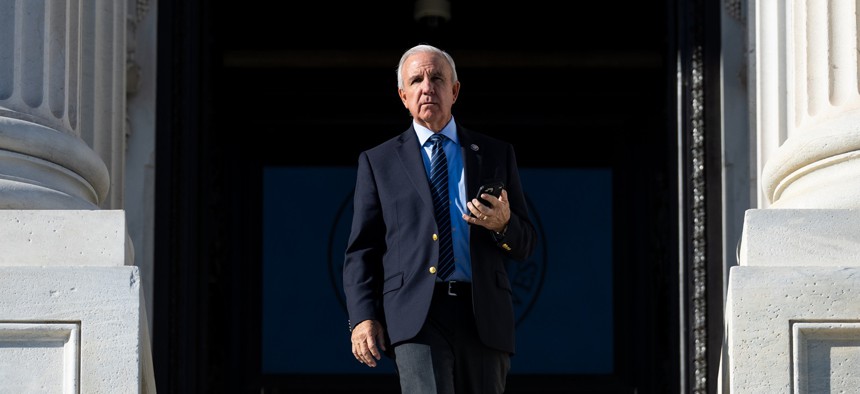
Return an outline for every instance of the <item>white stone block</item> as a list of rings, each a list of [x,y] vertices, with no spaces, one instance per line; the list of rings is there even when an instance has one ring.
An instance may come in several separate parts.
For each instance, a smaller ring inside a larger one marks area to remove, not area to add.
[[[845,387],[858,388],[856,371],[860,366],[860,329],[855,328],[860,320],[860,267],[775,267],[737,266],[731,268],[728,294],[726,320],[731,394],[814,393],[820,387]],[[825,354],[828,348],[839,352]],[[799,382],[805,382],[806,387],[798,387]]]
[[[746,212],[741,247],[739,264],[743,266],[827,266],[831,267],[860,266],[860,211],[845,209],[751,209]]]
[[[127,236],[124,210],[0,210],[0,266],[116,266],[131,265],[133,259],[131,246]]]
[[[0,393],[76,393],[67,389],[77,387],[80,393],[96,394],[105,393],[142,393],[141,373],[149,353],[141,349],[150,345],[141,339],[146,337],[141,319],[143,303],[138,270],[135,266],[105,267],[52,267],[0,266],[0,343],[0,347],[15,341],[15,345],[0,351]],[[15,379],[4,379],[3,363],[9,363],[11,357],[17,358],[17,371],[7,373]],[[79,371],[75,374],[74,349],[79,347]],[[73,338],[75,329],[79,325],[79,344],[75,344]],[[35,384],[43,388],[36,390],[17,390],[24,385],[31,388]],[[68,332],[69,339],[62,339],[64,332]]]

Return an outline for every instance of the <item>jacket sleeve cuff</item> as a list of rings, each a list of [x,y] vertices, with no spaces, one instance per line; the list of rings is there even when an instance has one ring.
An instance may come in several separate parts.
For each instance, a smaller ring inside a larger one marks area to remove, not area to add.
[[[506,225],[504,229],[500,232],[492,232],[492,236],[497,245],[503,249],[507,251],[511,251],[511,248],[506,241],[507,232],[510,225]]]

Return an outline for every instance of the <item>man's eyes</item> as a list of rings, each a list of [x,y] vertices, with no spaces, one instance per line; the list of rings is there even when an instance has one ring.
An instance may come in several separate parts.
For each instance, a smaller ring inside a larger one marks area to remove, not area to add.
[[[432,76],[431,79],[434,83],[436,83],[444,81],[444,78],[441,76]],[[424,78],[413,78],[410,83],[413,84],[418,84],[422,82],[423,82]]]

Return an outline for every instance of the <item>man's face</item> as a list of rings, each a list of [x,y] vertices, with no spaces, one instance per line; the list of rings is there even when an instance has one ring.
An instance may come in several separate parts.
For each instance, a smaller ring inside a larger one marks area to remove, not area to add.
[[[447,124],[451,117],[451,108],[457,97],[460,86],[459,82],[452,82],[452,71],[445,59],[440,56],[430,53],[419,53],[409,56],[406,60],[402,71],[403,83],[403,88],[398,90],[401,99],[405,107],[408,108],[414,119],[420,124],[434,131],[439,131]]]

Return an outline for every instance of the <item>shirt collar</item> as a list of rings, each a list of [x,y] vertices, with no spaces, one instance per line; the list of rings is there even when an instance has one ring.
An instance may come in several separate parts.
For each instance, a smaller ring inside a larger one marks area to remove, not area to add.
[[[421,146],[423,146],[427,141],[434,133],[434,132],[427,128],[419,124],[413,120],[413,126],[415,130]],[[452,117],[448,124],[439,132],[457,144],[458,142],[456,124],[452,115]]]

